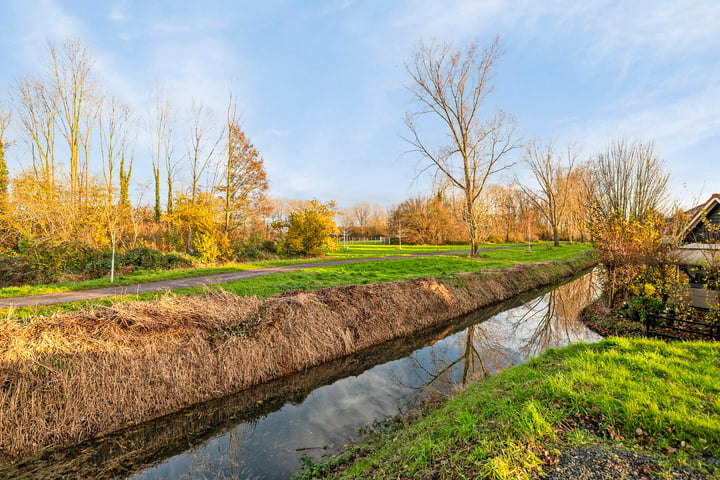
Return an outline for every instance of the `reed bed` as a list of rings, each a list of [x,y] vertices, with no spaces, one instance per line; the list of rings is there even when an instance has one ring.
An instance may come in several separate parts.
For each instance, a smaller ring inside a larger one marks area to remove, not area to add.
[[[50,445],[80,441],[155,417],[366,349],[372,346],[446,323],[459,315],[557,281],[595,263],[591,256],[583,256],[567,261],[515,266],[508,270],[460,275],[445,279],[417,279],[389,283],[335,287],[312,292],[298,291],[281,293],[263,300],[253,297],[242,297],[220,290],[197,296],[166,295],[151,302],[131,301],[77,313],[34,318],[22,323],[8,319],[0,322],[0,464],[14,461]]]

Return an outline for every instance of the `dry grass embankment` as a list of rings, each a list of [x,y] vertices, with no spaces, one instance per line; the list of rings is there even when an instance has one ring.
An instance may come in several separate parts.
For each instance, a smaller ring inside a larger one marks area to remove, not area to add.
[[[389,283],[335,287],[312,292],[298,291],[282,293],[263,300],[220,291],[192,297],[167,296],[152,302],[125,302],[85,312],[33,319],[20,324],[13,320],[0,321],[0,437],[0,464],[10,462],[53,444],[79,441],[288,374],[444,323],[460,315],[535,288],[555,282],[595,263],[593,257],[587,255],[566,261],[516,266],[507,270],[458,275],[445,279],[417,279]]]

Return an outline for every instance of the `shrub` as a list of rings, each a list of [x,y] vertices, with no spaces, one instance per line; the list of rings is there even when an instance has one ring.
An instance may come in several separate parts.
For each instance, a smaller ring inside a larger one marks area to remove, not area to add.
[[[123,266],[130,266],[138,269],[153,270],[162,269],[167,267],[168,261],[165,255],[161,252],[148,247],[138,247],[128,251],[121,255],[119,260],[118,265]]]
[[[99,252],[99,255],[94,255],[85,265],[83,269],[83,273],[95,278],[103,276],[109,273],[111,266],[112,256],[112,252],[108,251],[106,252]],[[116,258],[116,266],[118,266],[117,257]]]
[[[336,247],[331,235],[339,232],[334,220],[335,213],[331,203],[323,204],[316,200],[312,200],[305,208],[291,214],[286,242],[287,252],[294,255],[321,255],[323,250],[334,251]]]
[[[193,240],[193,245],[200,260],[205,263],[211,263],[216,261],[221,254],[221,251],[217,244],[211,235],[204,233],[198,233]]]
[[[661,300],[654,298],[642,296],[636,296],[625,302],[620,313],[627,318],[635,322],[644,323],[648,314],[661,314],[665,309],[665,304]]]
[[[17,286],[30,283],[34,283],[38,272],[32,268],[25,258],[18,256],[0,256],[0,287]]]
[[[194,258],[190,255],[185,253],[179,252],[171,252],[165,255],[165,260],[168,268],[191,268],[194,264]]]

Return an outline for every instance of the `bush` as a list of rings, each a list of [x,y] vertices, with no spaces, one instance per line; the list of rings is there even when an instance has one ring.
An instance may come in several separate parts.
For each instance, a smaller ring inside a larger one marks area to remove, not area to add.
[[[188,268],[193,267],[195,259],[190,255],[185,253],[177,252],[171,252],[165,255],[165,260],[168,268]]]
[[[247,243],[238,241],[233,243],[232,248],[232,258],[238,261],[249,260],[265,260],[278,258],[278,246],[273,240],[266,240],[262,241],[256,242],[251,241]]]
[[[102,264],[106,263],[109,270],[109,253],[79,242],[66,241],[57,243],[50,241],[36,241],[32,239],[24,239],[19,242],[18,250],[20,255],[28,265],[35,272],[32,281],[43,283],[53,282],[60,276],[64,274],[83,274],[87,273],[94,274],[98,269],[102,270]]]
[[[0,256],[0,287],[17,286],[35,282],[38,272],[32,268],[25,258],[18,256]]]
[[[106,252],[101,252],[86,263],[82,272],[93,278],[97,278],[109,274],[111,268],[112,256],[111,250]],[[116,259],[116,267],[118,266],[117,257]]]
[[[203,233],[198,233],[193,240],[193,245],[200,260],[205,263],[212,263],[216,261],[221,254],[221,251],[217,243],[211,235]]]
[[[486,243],[491,243],[495,244],[504,243],[506,238],[498,234],[490,234],[486,240]]]
[[[287,237],[285,243],[285,247],[289,253],[293,255],[315,256],[323,254],[323,250],[334,251],[337,246],[331,236],[339,232],[334,220],[335,213],[332,209],[332,203],[323,204],[313,199],[307,206],[291,214],[289,221]]]
[[[148,247],[138,247],[128,251],[121,255],[119,260],[118,265],[123,266],[129,266],[135,269],[154,270],[163,269],[168,266],[168,260],[165,255],[161,252]]]
[[[636,296],[626,301],[619,313],[631,320],[640,323],[644,323],[648,314],[661,314],[665,309],[665,304],[661,300],[654,298],[642,296]]]

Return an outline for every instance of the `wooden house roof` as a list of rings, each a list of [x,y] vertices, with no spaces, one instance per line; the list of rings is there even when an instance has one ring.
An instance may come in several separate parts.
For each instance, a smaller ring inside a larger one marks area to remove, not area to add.
[[[683,238],[687,241],[692,240],[687,238],[688,236],[698,225],[705,215],[709,215],[714,210],[720,206],[720,193],[715,193],[704,203],[685,212],[691,215],[691,219],[686,226],[683,233]]]

